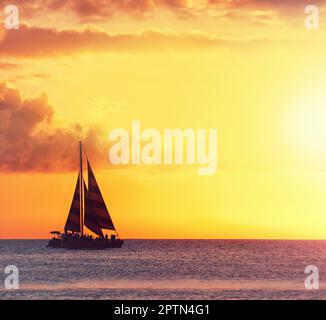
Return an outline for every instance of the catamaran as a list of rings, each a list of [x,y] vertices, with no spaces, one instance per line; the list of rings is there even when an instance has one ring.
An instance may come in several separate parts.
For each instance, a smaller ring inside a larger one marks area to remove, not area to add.
[[[79,171],[76,185],[69,212],[63,233],[59,231],[52,231],[53,238],[49,242],[47,246],[53,248],[59,248],[80,250],[87,249],[91,250],[94,249],[120,248],[124,242],[119,237],[108,210],[95,177],[86,153],[81,142],[79,142]],[[87,163],[88,181],[88,188],[83,178],[83,150],[85,155]],[[103,230],[110,230],[115,232],[109,238],[108,235],[104,235]],[[86,233],[84,226],[96,235],[96,237]]]

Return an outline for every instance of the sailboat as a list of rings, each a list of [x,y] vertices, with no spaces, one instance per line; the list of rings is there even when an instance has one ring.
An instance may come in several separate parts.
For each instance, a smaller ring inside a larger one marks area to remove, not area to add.
[[[59,248],[79,250],[88,249],[90,250],[112,248],[121,248],[123,241],[119,237],[104,200],[87,156],[81,141],[79,143],[79,171],[76,185],[73,197],[63,233],[59,231],[51,231],[52,237],[47,246],[53,248]],[[88,188],[83,178],[83,149],[87,160]],[[108,235],[104,235],[103,230],[109,230],[114,232],[109,239]],[[95,236],[85,233],[85,227],[97,236]]]

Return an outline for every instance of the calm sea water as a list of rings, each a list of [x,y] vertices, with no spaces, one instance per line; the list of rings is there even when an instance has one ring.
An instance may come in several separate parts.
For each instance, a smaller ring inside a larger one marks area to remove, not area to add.
[[[326,241],[269,241],[225,240],[126,240],[123,248],[100,251],[68,251],[61,249],[47,249],[45,240],[0,240],[0,299],[326,299],[326,247]],[[4,268],[8,265],[15,265],[19,267],[20,290],[9,291],[4,288]],[[305,267],[312,264],[318,266],[320,278],[320,290],[308,290],[304,288]]]

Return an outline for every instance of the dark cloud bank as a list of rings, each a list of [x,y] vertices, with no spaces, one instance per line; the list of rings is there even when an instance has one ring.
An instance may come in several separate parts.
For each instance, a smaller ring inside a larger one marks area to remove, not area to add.
[[[54,124],[53,119],[55,113],[53,108],[49,103],[46,95],[43,94],[39,97],[31,99],[24,99],[21,95],[18,89],[10,87],[6,82],[2,81],[0,84],[0,172],[55,172],[76,170],[78,166],[78,146],[77,142],[82,139],[87,148],[93,162],[98,165],[105,161],[106,149],[104,145],[100,140],[100,131],[96,128],[90,128],[83,130],[79,124],[75,124],[68,128],[59,127]]]

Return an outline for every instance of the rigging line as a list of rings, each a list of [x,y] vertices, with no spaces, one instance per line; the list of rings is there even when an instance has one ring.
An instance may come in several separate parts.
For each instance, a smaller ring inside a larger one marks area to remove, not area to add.
[[[88,155],[84,147],[83,142],[82,144],[82,148],[85,154],[87,160],[89,160]]]
[[[81,142],[82,150],[83,151],[86,158],[85,164],[86,163],[86,169],[88,165],[87,164],[89,162],[89,158],[87,153],[84,147],[84,144],[82,143]],[[88,182],[89,184],[88,179],[88,174],[86,174],[87,180],[87,188],[88,186]],[[82,178],[85,180],[85,177]],[[86,183],[85,181],[85,185],[86,187]]]

